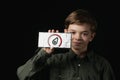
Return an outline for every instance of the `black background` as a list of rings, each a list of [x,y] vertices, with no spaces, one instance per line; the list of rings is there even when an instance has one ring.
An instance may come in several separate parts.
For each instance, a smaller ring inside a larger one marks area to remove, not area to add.
[[[120,80],[119,76],[120,72],[120,68],[119,55],[120,54],[119,47],[119,32],[120,34],[118,27],[119,29],[119,5],[117,1],[115,0],[108,1],[102,0],[56,0],[40,0],[39,2],[35,1],[33,1],[17,2],[13,5],[8,4],[13,7],[8,7],[6,8],[10,11],[5,12],[10,14],[5,16],[9,17],[8,18],[8,23],[6,22],[9,26],[5,27],[5,33],[9,31],[11,31],[4,37],[10,37],[9,40],[6,41],[7,45],[5,48],[4,52],[6,52],[3,60],[6,61],[2,64],[6,66],[4,71],[6,76],[3,78],[8,78],[9,80],[9,74],[12,79],[13,80],[18,80],[16,73],[17,67],[18,67],[23,64],[30,58],[34,55],[35,50],[37,49],[38,33],[39,31],[43,32],[47,32],[48,29],[59,29],[61,33],[62,31],[63,33],[64,25],[64,20],[67,16],[68,14],[74,10],[79,9],[79,8],[88,10],[96,19],[98,23],[98,27],[97,34],[94,40],[94,45],[93,47],[98,51],[102,52],[100,55],[104,56],[107,60],[108,59],[112,66],[114,71],[115,71],[116,79],[119,80]],[[9,46],[8,44],[10,43],[11,45]],[[7,57],[7,61],[6,59]]]

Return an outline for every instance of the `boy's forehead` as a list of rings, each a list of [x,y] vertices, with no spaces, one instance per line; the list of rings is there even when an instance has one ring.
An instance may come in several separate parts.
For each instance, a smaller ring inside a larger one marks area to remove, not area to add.
[[[81,31],[90,31],[90,26],[86,25],[81,25],[71,24],[70,26],[69,24],[68,30]]]

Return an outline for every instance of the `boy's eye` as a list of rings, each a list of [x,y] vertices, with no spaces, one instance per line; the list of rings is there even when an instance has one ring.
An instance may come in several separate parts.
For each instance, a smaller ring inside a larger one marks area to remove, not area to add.
[[[75,34],[75,32],[71,32],[69,33]]]
[[[83,35],[88,35],[88,33],[83,33]]]

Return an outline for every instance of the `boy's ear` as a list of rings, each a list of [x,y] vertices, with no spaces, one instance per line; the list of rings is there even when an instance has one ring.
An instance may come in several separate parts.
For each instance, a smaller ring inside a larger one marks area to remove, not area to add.
[[[90,42],[93,40],[96,35],[96,33],[92,33],[91,37]]]

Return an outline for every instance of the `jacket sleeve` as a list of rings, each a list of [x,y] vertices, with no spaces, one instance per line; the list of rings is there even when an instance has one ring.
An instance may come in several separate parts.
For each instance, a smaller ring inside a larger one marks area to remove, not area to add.
[[[116,79],[114,71],[112,67],[108,61],[107,60],[103,70],[103,80],[116,80]]]
[[[19,79],[20,80],[33,80],[31,78],[35,77],[33,76],[35,75],[36,77],[35,73],[36,74],[39,72],[43,73],[40,71],[42,71],[46,68],[44,67],[48,67],[46,66],[48,65],[47,60],[51,55],[47,54],[42,48],[40,51],[39,49],[39,52],[25,63],[25,64],[19,67],[18,67],[17,71],[17,75]]]

